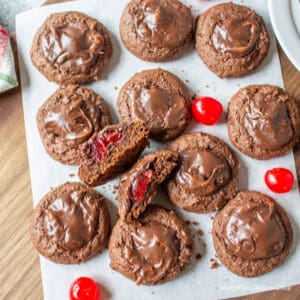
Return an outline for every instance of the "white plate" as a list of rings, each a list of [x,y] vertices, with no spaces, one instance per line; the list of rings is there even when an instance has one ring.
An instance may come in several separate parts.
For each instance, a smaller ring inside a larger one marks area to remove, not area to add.
[[[279,42],[282,48],[289,59],[296,68],[300,71],[300,0],[269,0],[268,3],[271,22],[276,35]]]

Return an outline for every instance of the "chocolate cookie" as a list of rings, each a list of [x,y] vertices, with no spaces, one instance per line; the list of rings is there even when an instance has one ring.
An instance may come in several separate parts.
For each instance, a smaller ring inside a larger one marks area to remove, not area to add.
[[[142,158],[127,172],[123,174],[120,180],[118,194],[118,209],[119,215],[122,220],[130,222],[133,219],[138,218],[145,209],[157,192],[157,186],[166,180],[168,176],[177,165],[178,156],[176,153],[166,150],[161,150],[147,155]]]
[[[143,122],[139,119],[132,121],[124,121],[117,125],[111,125],[106,127],[100,132],[94,135],[83,145],[82,150],[83,161],[80,165],[78,173],[80,179],[88,185],[93,186],[100,185],[117,175],[135,162],[141,153],[148,144],[149,131]]]
[[[182,53],[188,46],[192,38],[193,30],[193,20],[191,12],[189,8],[177,0],[132,0],[125,8],[122,14],[120,22],[120,36],[126,48],[132,53],[143,60],[157,62],[168,61]]]
[[[80,149],[81,145],[89,139],[94,133],[99,131],[105,126],[110,124],[110,113],[107,105],[101,97],[89,89],[75,85],[69,85],[60,88],[45,101],[38,111],[37,116],[37,124],[41,139],[47,152],[52,158],[65,164],[76,165],[82,161],[82,155]]]
[[[196,36],[196,46],[198,54],[208,68],[218,76],[222,78],[227,77],[237,77],[249,73],[257,68],[261,63],[267,54],[269,47],[269,36],[263,19],[253,10],[246,6],[238,5],[231,2],[215,5],[199,16],[197,23]]]
[[[246,277],[253,277],[258,276],[270,271],[277,266],[284,262],[288,255],[292,244],[293,236],[292,228],[286,212],[271,198],[261,193],[254,191],[242,191],[221,210],[215,217],[213,223],[213,241],[217,255],[227,269],[238,275]]]
[[[300,113],[295,100],[279,87],[267,85],[252,85],[241,89],[232,97],[228,105],[228,116],[227,121],[228,133],[231,141],[240,151],[249,156],[256,159],[263,160],[281,156],[289,152],[293,148],[296,143],[298,138],[299,128]]]
[[[161,69],[155,69],[153,70],[147,70],[136,74],[124,85],[119,94],[117,104],[120,115],[122,119],[134,118],[139,118],[145,122],[150,131],[150,136],[160,141],[166,141],[177,137],[187,126],[190,120],[189,108],[191,101],[191,97],[187,88],[181,80],[171,73]]]
[[[79,183],[70,183],[68,182],[53,189],[43,197],[36,207],[32,216],[31,223],[31,238],[34,245],[38,252],[47,258],[57,263],[68,264],[73,264],[80,263],[87,260],[98,253],[104,246],[110,230],[110,219],[108,210],[105,202],[105,198],[99,193]]]
[[[100,79],[100,73],[109,61],[113,52],[111,39],[108,31],[100,22],[84,14],[77,12],[63,12],[50,15],[39,29],[34,38],[31,50],[31,59],[36,68],[49,80],[62,84],[70,83],[77,84],[81,84]]]
[[[136,284],[153,285],[160,284],[175,279],[190,266],[194,250],[194,243],[189,229],[185,222],[173,211],[169,211],[159,206],[149,206],[141,217],[137,220],[127,223],[119,219],[113,229],[109,244],[109,253],[111,261],[110,267],[128,278],[135,281]]]
[[[228,145],[222,140],[216,137],[205,133],[197,132],[184,135],[169,144],[168,149],[179,154],[179,165],[174,175],[167,184],[168,195],[174,204],[186,210],[198,213],[208,213],[220,209],[232,198],[236,195],[238,188],[238,181],[239,163],[235,155]]]

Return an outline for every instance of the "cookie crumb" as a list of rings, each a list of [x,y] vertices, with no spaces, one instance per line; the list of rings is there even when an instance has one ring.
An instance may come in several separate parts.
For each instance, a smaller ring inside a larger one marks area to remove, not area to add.
[[[219,267],[220,265],[217,260],[216,260],[213,258],[210,259],[211,263],[210,269],[215,269]]]
[[[117,90],[119,88],[116,86],[114,86],[114,89]]]
[[[197,253],[195,257],[197,258],[195,259],[199,259],[198,260],[202,258],[202,254],[201,253]]]
[[[74,177],[76,175],[74,173],[70,173],[69,176],[70,177]]]
[[[204,233],[202,229],[198,229],[197,231],[198,235],[203,236],[204,234]]]
[[[186,79],[185,82],[187,83],[191,82],[190,81]]]
[[[185,221],[188,226],[192,223],[188,220]]]
[[[192,224],[195,225],[199,225],[199,222],[193,221],[192,220]]]

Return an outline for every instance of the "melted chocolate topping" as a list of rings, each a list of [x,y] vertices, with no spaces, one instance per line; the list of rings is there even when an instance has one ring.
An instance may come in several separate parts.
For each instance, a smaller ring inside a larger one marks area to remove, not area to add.
[[[66,20],[65,23],[51,25],[48,31],[43,31],[41,38],[41,46],[44,55],[48,61],[61,70],[71,72],[89,72],[103,53],[104,49],[104,39],[101,33],[97,29],[97,23],[90,27],[86,24],[88,23],[77,20]]]
[[[149,88],[137,87],[128,92],[130,99],[130,104],[132,107],[132,116],[140,119],[144,121],[149,129],[152,135],[159,135],[169,130],[177,128],[186,123],[186,115],[188,114],[186,104],[184,97],[178,94],[169,94],[166,90],[155,88]]]
[[[48,235],[57,242],[58,242],[61,247],[67,250],[77,250],[83,247],[92,239],[97,222],[97,206],[91,197],[81,192],[75,191],[69,194],[61,194],[45,211],[45,228]]]
[[[259,25],[255,18],[255,14],[252,13],[247,15],[244,19],[237,19],[227,18],[223,20],[215,26],[212,37],[212,39],[215,49],[223,53],[228,53],[235,57],[241,57],[246,55],[252,50],[256,43],[259,37]]]
[[[252,202],[236,207],[229,217],[224,236],[225,242],[233,254],[234,254],[241,258],[249,260],[253,260],[269,258],[273,257],[281,253],[285,245],[285,230],[280,218],[276,212],[273,204],[266,205],[258,203]]]
[[[164,0],[144,0],[141,9],[134,15],[134,23],[137,34],[142,40],[166,47],[174,47],[178,45],[183,44],[192,29],[192,24],[191,17],[188,12],[182,4],[176,1]]]
[[[175,236],[175,234],[173,230],[162,225],[150,223],[137,228],[136,231],[131,232],[131,236],[124,249],[124,253],[126,258],[132,267],[133,271],[136,275],[137,281],[136,279],[137,284],[140,283],[143,278],[144,282],[148,279],[153,281],[154,277],[156,281],[164,277],[172,265],[176,263],[178,255],[179,243]]]
[[[264,96],[256,92],[245,105],[245,113],[244,124],[246,129],[256,144],[266,149],[273,150],[279,150],[291,141],[293,137],[293,130],[287,109],[284,103],[272,101],[265,101]]]
[[[89,116],[85,112],[84,106],[89,106],[92,110],[94,105],[89,101],[84,101],[79,98],[66,102],[61,104],[55,107],[51,110],[48,110],[44,118],[44,126],[48,133],[51,133],[63,141],[73,142],[79,144],[86,140],[90,137],[94,130],[93,124],[92,124]]]
[[[187,151],[182,154],[182,161],[181,166],[176,175],[176,180],[179,184],[183,186],[189,191],[200,196],[205,196],[215,192],[220,188],[228,183],[231,177],[231,170],[226,160],[222,159],[216,155],[211,151],[203,149],[196,151]]]

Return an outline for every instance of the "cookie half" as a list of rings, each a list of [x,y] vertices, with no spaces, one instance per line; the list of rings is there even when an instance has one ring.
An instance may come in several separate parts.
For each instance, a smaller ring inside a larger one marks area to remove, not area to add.
[[[83,262],[95,255],[104,247],[110,230],[110,219],[108,210],[105,202],[105,198],[99,193],[79,183],[72,183],[68,182],[53,189],[43,197],[35,208],[31,221],[31,227],[30,231],[33,244],[40,254],[56,263],[67,264],[75,264]]]
[[[212,231],[214,246],[218,257],[228,270],[240,276],[247,277],[255,277],[271,271],[274,268],[284,262],[288,255],[293,241],[293,233],[291,225],[287,215],[283,208],[278,205],[273,199],[261,193],[254,191],[242,191],[223,208],[214,218]]]
[[[170,60],[179,55],[187,48],[192,38],[193,30],[193,18],[190,9],[182,3],[176,0],[132,0],[125,8],[122,14],[119,27],[121,38],[126,48],[132,53],[143,60],[157,62],[166,61]]]
[[[34,65],[49,81],[53,81],[62,84],[72,83],[73,84],[81,84],[100,79],[100,74],[111,58],[113,50],[110,36],[108,31],[102,23],[82,13],[72,11],[68,12],[56,13],[49,16],[37,32],[34,38],[31,49],[31,60]]]
[[[138,160],[134,166],[127,172],[122,175],[120,180],[118,192],[118,212],[121,219],[128,222],[139,217],[140,215],[146,208],[156,194],[158,185],[163,183],[177,165],[178,157],[176,153],[166,150],[161,150],[149,154]]]
[[[144,121],[150,131],[150,136],[155,139],[161,141],[171,140],[180,135],[182,131],[186,128],[190,121],[190,114],[189,109],[191,101],[191,96],[187,88],[183,82],[173,74],[161,69],[153,69],[144,71],[136,74],[123,86],[118,96],[117,105],[122,120],[139,118]]]
[[[299,132],[300,116],[299,109],[295,101],[289,94],[279,87],[268,85],[252,85],[241,89],[232,97],[228,105],[228,111],[227,124],[229,137],[232,143],[243,153],[255,159],[264,160],[284,155],[292,150],[298,139]]]
[[[78,173],[80,180],[81,180],[88,185],[93,186],[100,185],[117,175],[135,162],[141,153],[148,144],[149,131],[143,122],[139,119],[132,121],[125,121],[115,125],[111,125],[106,127],[101,131],[90,138],[90,140],[83,145],[82,150],[83,161],[80,165]]]
[[[234,153],[228,145],[222,140],[209,134],[199,132],[183,135],[168,145],[168,149],[179,154],[179,163],[177,168],[167,185],[168,196],[175,205],[186,210],[198,213],[208,213],[220,209],[232,198],[236,195],[238,188],[238,183],[239,163]]]
[[[222,78],[227,77],[238,77],[249,73],[256,69],[261,63],[267,54],[269,47],[269,36],[264,22],[262,17],[249,7],[235,4],[231,2],[216,5],[212,7],[198,17],[196,32],[196,46],[198,54],[208,68],[218,76]]]
[[[66,164],[77,165],[82,161],[82,157],[80,149],[81,145],[89,139],[94,133],[99,131],[106,126],[110,124],[111,119],[109,109],[102,97],[90,90],[86,88],[75,85],[67,85],[56,90],[56,92],[49,97],[39,109],[37,115],[37,126],[44,146],[48,154],[54,159]]]
[[[111,261],[110,267],[128,278],[136,282],[136,284],[153,285],[160,284],[174,279],[179,276],[190,266],[194,250],[194,245],[191,233],[187,225],[174,211],[170,211],[158,206],[149,206],[141,217],[137,220],[127,223],[119,219],[113,229],[109,244],[109,253]]]

